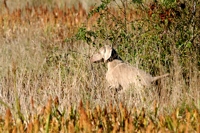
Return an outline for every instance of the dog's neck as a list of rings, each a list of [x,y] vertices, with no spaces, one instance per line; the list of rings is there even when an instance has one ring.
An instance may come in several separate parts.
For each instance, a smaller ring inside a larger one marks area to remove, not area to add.
[[[122,60],[118,55],[117,53],[113,48],[112,51],[110,58],[106,61],[108,62],[112,62],[114,60],[121,60],[122,62]]]
[[[113,48],[112,51],[110,58],[107,60],[108,70],[109,71],[110,71],[118,66],[123,63],[123,61],[118,55],[117,53]]]
[[[122,60],[118,55],[114,57],[110,57],[107,61],[108,62],[112,62],[114,60],[121,60],[122,62]]]
[[[124,63],[123,61],[118,59],[115,59],[107,63],[108,71],[112,71],[111,70],[116,68],[118,66]]]

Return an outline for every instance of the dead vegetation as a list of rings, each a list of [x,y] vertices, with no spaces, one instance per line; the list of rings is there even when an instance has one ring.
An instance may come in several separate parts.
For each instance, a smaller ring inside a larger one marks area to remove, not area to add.
[[[108,103],[107,107],[102,108],[98,105],[92,109],[89,102],[83,104],[81,100],[78,108],[74,108],[70,106],[63,112],[59,112],[59,103],[58,98],[54,99],[50,98],[46,105],[45,105],[41,111],[37,113],[29,114],[29,118],[27,121],[14,117],[9,109],[6,110],[5,116],[0,118],[1,123],[0,128],[1,133],[5,131],[12,132],[29,132],[27,133],[36,132],[85,132],[126,132],[145,132],[149,133],[154,132],[199,132],[200,128],[199,121],[200,123],[200,116],[197,110],[183,110],[178,108],[171,114],[165,116],[157,114],[157,104],[156,102],[153,111],[147,113],[146,109],[138,110],[136,108],[128,109],[121,102],[116,106],[112,105],[112,103]]]
[[[104,79],[106,69],[104,65],[91,65],[89,58],[93,53],[97,47],[104,43],[104,40],[93,39],[98,44],[94,47],[88,43],[74,39],[74,36],[81,26],[85,26],[87,30],[98,28],[98,19],[103,11],[98,13],[94,13],[89,18],[86,11],[80,3],[78,8],[64,6],[61,8],[57,5],[50,7],[45,5],[41,6],[34,6],[28,3],[22,8],[10,9],[5,0],[1,3],[0,16],[0,43],[1,41],[0,56],[0,132],[6,131],[19,132],[103,132],[133,132],[179,132],[199,132],[199,101],[199,71],[193,56],[188,62],[189,72],[185,77],[183,74],[184,68],[180,63],[180,57],[178,52],[174,50],[172,53],[173,61],[170,71],[173,76],[164,82],[159,83],[162,88],[160,98],[156,87],[143,93],[139,101],[137,90],[133,90],[127,93],[126,99],[116,99],[111,89],[106,88],[106,82]],[[136,19],[140,19],[143,14],[141,14],[134,10],[130,10],[125,18],[121,11],[110,8],[108,10],[116,17],[130,22]],[[108,17],[106,26],[112,28],[116,27],[116,23]],[[161,64],[159,67],[163,70],[159,74],[167,70]],[[130,30],[131,25],[127,25],[127,30]],[[141,61],[136,59],[136,63]],[[120,50],[124,53],[129,52]],[[55,98],[53,101],[51,97]]]

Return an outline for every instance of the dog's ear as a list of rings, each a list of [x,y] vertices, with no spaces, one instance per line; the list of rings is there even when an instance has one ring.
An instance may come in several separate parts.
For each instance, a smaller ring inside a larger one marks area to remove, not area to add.
[[[104,62],[105,62],[111,57],[113,48],[111,46],[105,45],[105,49],[104,58]]]

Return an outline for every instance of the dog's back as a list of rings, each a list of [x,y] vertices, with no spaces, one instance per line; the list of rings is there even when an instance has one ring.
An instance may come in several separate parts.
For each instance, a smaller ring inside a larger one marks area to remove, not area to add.
[[[131,66],[128,64],[118,60],[113,60],[113,61],[108,63],[108,70],[106,76],[107,81],[111,84],[111,86],[115,87],[121,85],[123,88],[124,89],[128,88],[131,84],[132,85],[136,87],[150,86],[153,79],[153,77],[149,74],[148,74],[142,70],[136,68]]]

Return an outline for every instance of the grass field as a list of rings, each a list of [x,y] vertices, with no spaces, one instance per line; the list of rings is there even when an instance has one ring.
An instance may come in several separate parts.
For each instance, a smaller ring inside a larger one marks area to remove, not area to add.
[[[67,4],[63,1],[58,2],[52,0],[48,1],[44,0],[40,2],[33,0],[11,2],[2,0],[0,3],[0,74],[0,132],[6,131],[13,132],[118,132],[200,132],[200,87],[200,36],[199,31],[200,23],[198,16],[200,12],[199,2],[194,0],[192,3],[180,4],[180,7],[167,8],[158,4],[156,9],[148,10],[148,6],[145,7],[133,5],[128,6],[126,1],[122,2],[122,6],[113,8],[109,4],[103,3],[90,8],[93,3],[87,4],[87,0],[81,3],[71,1]],[[108,88],[105,78],[107,67],[105,63],[95,64],[90,64],[90,58],[95,51],[105,43],[112,44],[121,56],[123,60],[154,75],[161,75],[165,73],[170,73],[170,76],[157,83],[153,87],[143,90],[133,88],[127,91],[125,98],[113,94],[113,90]],[[190,10],[195,11],[196,14],[191,15]],[[75,3],[75,7],[71,6]]]

